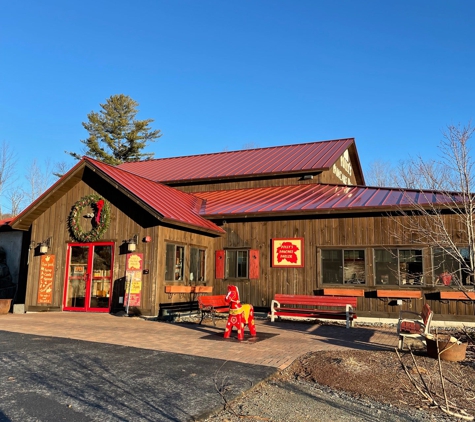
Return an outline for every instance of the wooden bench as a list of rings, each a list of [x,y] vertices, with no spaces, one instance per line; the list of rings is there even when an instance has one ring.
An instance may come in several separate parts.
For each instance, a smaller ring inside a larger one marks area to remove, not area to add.
[[[357,318],[355,312],[357,301],[357,297],[325,296],[295,295],[281,294],[276,294],[274,300],[272,300],[270,318],[273,323],[276,317],[293,317],[323,319],[333,319],[346,320],[346,328],[353,326],[353,320]],[[330,308],[340,308],[338,309],[328,309]]]
[[[182,302],[162,303],[159,304],[159,313],[158,315],[160,319],[172,321],[175,319],[185,315],[189,315],[196,314],[198,310],[198,305],[196,301],[186,301]]]
[[[207,314],[210,314],[214,325],[216,325],[215,318],[215,313],[229,313],[229,303],[226,303],[225,299],[225,295],[211,295],[207,296],[198,296],[198,302],[199,308],[201,312],[201,316],[200,325]]]

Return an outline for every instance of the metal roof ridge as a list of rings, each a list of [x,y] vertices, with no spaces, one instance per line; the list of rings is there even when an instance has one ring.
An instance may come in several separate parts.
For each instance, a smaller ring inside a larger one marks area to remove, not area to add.
[[[180,156],[168,157],[157,158],[146,160],[130,162],[121,163],[116,167],[119,167],[123,165],[141,163],[156,161],[167,160],[181,159],[186,158],[211,156],[241,153],[249,152],[249,151],[277,149],[299,147],[315,144],[319,144],[335,142],[342,142],[353,141],[354,143],[354,138],[340,138],[342,139],[337,139],[317,141],[303,142],[301,143],[273,146],[254,148],[237,150],[216,152],[208,153],[196,154]]]

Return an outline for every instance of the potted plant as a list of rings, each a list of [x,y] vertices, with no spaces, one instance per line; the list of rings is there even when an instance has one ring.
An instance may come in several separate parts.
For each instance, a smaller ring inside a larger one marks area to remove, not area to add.
[[[461,361],[465,359],[467,347],[468,343],[459,341],[454,337],[448,334],[429,334],[426,336],[427,352],[428,356],[437,359],[439,354],[441,360],[450,361]]]

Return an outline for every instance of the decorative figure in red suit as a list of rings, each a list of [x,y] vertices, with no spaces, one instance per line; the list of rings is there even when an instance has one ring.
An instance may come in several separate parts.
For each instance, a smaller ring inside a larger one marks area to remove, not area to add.
[[[230,304],[229,315],[224,335],[224,338],[229,338],[233,327],[236,327],[239,341],[244,339],[244,328],[247,323],[249,330],[251,336],[256,337],[256,332],[254,318],[254,310],[252,305],[248,304],[241,304],[240,301],[239,294],[237,286],[229,285],[228,288],[228,292],[225,298],[226,302]]]

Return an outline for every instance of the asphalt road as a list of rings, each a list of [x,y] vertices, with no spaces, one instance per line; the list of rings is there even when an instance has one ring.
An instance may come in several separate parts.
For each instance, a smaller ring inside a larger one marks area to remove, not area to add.
[[[224,406],[224,398],[231,400],[260,381],[270,376],[276,369],[268,366],[252,365],[180,354],[60,338],[29,335],[0,331],[0,422],[51,422],[67,421],[72,422],[95,421],[191,421],[201,419]]]

